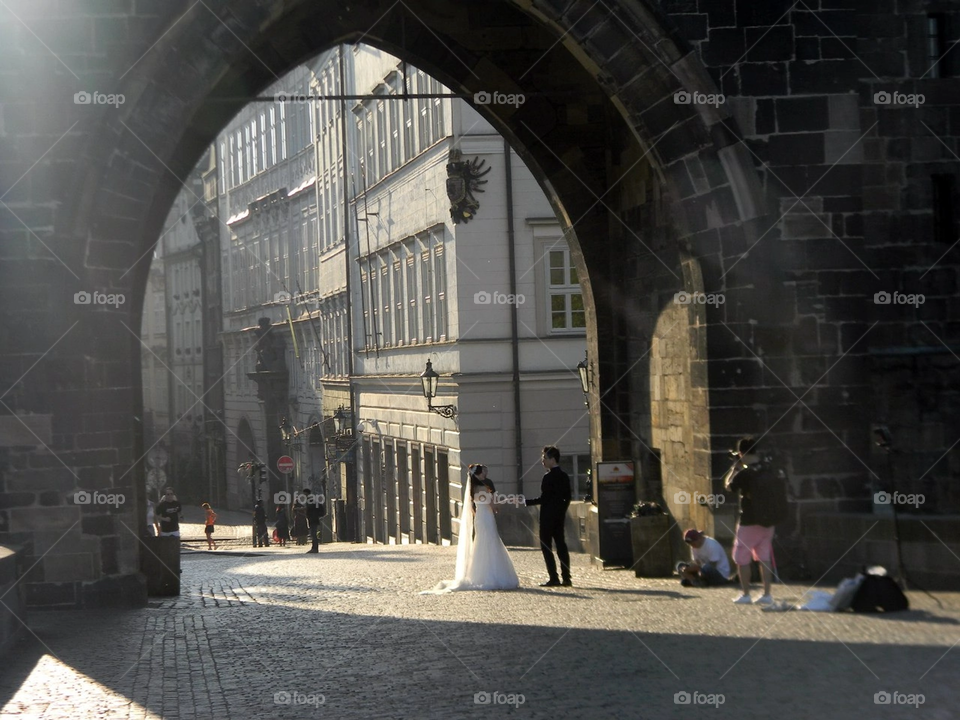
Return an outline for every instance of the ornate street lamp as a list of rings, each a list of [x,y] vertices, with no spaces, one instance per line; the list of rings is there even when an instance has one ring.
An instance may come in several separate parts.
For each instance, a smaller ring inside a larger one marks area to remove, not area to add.
[[[336,436],[341,436],[345,433],[346,416],[343,410],[343,406],[341,404],[333,416],[335,430]]]
[[[279,425],[283,442],[287,444],[291,443],[296,435],[295,429],[289,423],[286,417],[282,417]]]
[[[585,358],[578,363],[577,370],[579,377],[582,391],[584,395],[584,399],[585,405],[588,405],[588,399],[590,387],[590,381],[588,360],[585,354]]]
[[[426,369],[420,376],[424,396],[428,401],[428,409],[433,411],[446,418],[451,418],[456,415],[457,409],[455,405],[442,405],[436,406],[432,405],[432,400],[436,395],[440,376],[433,370],[431,361],[428,359],[426,363]]]

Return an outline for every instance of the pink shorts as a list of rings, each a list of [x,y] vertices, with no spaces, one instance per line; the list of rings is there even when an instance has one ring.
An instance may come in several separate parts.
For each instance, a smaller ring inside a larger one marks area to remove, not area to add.
[[[772,555],[772,540],[774,536],[774,527],[767,527],[756,525],[743,526],[737,525],[733,550],[733,558],[736,565],[748,565],[752,559],[762,562],[770,562]]]

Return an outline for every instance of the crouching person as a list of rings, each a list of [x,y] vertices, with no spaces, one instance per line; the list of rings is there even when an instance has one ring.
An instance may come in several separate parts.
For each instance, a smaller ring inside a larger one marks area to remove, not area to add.
[[[681,578],[681,585],[687,587],[702,587],[724,585],[729,582],[730,566],[726,553],[718,541],[695,529],[688,529],[684,534],[684,542],[690,546],[691,552],[691,563],[680,562],[677,566],[677,571]]]

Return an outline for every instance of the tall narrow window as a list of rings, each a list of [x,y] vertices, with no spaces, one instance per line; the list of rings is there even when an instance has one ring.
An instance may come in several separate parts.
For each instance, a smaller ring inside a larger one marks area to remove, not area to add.
[[[259,135],[258,152],[259,168],[262,171],[267,169],[267,147],[266,143],[267,137],[267,130],[265,113],[261,112],[259,116],[258,137]]]
[[[548,251],[547,273],[550,315],[550,332],[559,332],[584,329],[586,326],[585,311],[576,268],[572,264],[568,248],[555,247]]]
[[[436,331],[435,340],[439,341],[445,339],[447,334],[446,274],[445,257],[442,244],[438,243],[435,248],[434,261],[435,322]]]
[[[435,340],[433,292],[432,284],[433,274],[428,240],[420,254],[420,269],[422,308],[422,342]]]
[[[388,173],[390,169],[387,164],[387,146],[388,132],[386,122],[385,105],[385,101],[379,100],[377,103],[376,126],[377,144],[378,155],[377,153],[377,179],[381,178]]]
[[[365,333],[365,348],[369,350],[372,346],[371,337],[371,317],[369,301],[367,300],[369,291],[368,282],[368,274],[366,269],[361,269],[360,274],[361,296],[361,301],[363,309],[362,313],[363,317]]]
[[[406,274],[407,302],[407,334],[411,343],[416,343],[421,339],[418,330],[418,314],[417,301],[418,295],[416,265],[416,256],[413,248],[408,248],[405,270]]]
[[[269,110],[269,131],[270,135],[269,150],[269,164],[271,167],[277,163],[277,148],[276,107],[271,107]]]
[[[418,98],[418,106],[420,141],[420,150],[424,149],[430,146],[433,141],[431,130],[430,117],[431,98]],[[430,93],[431,89],[428,76],[422,71],[418,70],[416,75],[417,81],[417,92],[425,94]]]
[[[401,139],[400,132],[400,101],[394,100],[389,102],[389,131],[390,169],[393,170],[400,166]]]
[[[380,290],[381,294],[380,305],[382,309],[381,327],[382,339],[382,345],[387,348],[395,343],[392,337],[393,326],[391,309],[392,301],[392,295],[390,287],[390,276],[389,253],[384,257],[380,257]]]
[[[252,146],[251,151],[251,176],[255,176],[259,172],[260,164],[258,161],[259,155],[259,141],[257,129],[257,121],[255,119],[251,121],[249,130],[251,137],[251,142]]]
[[[397,259],[394,260],[392,267],[393,278],[392,279],[393,301],[394,343],[398,345],[403,344],[406,339],[403,327],[404,318],[403,297],[402,272],[402,262],[398,253]]]
[[[220,157],[218,160],[218,172],[219,192],[222,193],[227,189],[225,173],[225,170],[230,157],[226,155],[226,143],[221,140],[220,147]]]
[[[244,154],[245,160],[243,180],[249,180],[252,176],[252,167],[253,169],[251,135],[250,129],[248,126],[244,128]]]
[[[431,122],[433,131],[434,141],[444,136],[445,132],[444,123],[444,98],[437,97],[432,99],[432,113]],[[447,90],[435,78],[432,83],[434,92],[439,94]]]
[[[279,103],[279,127],[280,131],[279,144],[279,153],[278,160],[286,160],[288,156],[288,150],[287,143],[288,143],[286,110],[284,103]]]
[[[955,190],[955,179],[953,175],[945,174],[933,174],[932,178],[933,190],[933,227],[934,237],[937,242],[952,244],[956,241]]]

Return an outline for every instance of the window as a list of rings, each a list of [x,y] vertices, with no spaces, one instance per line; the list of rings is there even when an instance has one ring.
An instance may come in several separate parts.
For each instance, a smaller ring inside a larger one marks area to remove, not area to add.
[[[390,286],[391,275],[390,274],[390,257],[388,252],[385,257],[381,257],[381,264],[379,269],[380,277],[380,306],[382,310],[381,326],[382,342],[382,346],[389,346],[393,345],[393,337],[392,332],[393,326],[391,312],[392,296]]]
[[[236,176],[234,185],[238,185],[244,182],[243,175],[243,148],[242,133],[238,130],[235,134],[235,166]]]
[[[217,160],[218,168],[218,181],[221,194],[227,188],[226,181],[226,167],[229,161],[229,157],[226,153],[226,143],[221,140],[220,147],[220,156]]]
[[[279,103],[279,129],[280,131],[278,152],[279,150],[278,160],[286,160],[288,156],[288,150],[287,143],[288,143],[286,110],[285,103]]]
[[[389,172],[389,168],[387,164],[387,148],[388,134],[386,125],[385,104],[384,100],[377,101],[376,125],[377,147],[377,179],[381,178]]]
[[[408,99],[402,102],[404,134],[403,145],[403,157],[405,162],[410,160],[417,155],[418,151],[416,144],[415,119],[415,111],[416,101]]]
[[[269,111],[269,131],[270,135],[269,146],[269,163],[271,167],[277,163],[277,146],[276,107],[271,107]]]
[[[431,121],[434,139],[438,139],[444,136],[444,105],[445,99],[439,97],[431,99],[433,104]],[[431,78],[434,92],[439,94],[446,91],[446,88],[437,81]]]
[[[579,499],[588,496],[592,497],[591,478],[591,455],[589,453],[570,456],[571,469],[570,474],[573,484],[573,499]]]
[[[576,268],[571,264],[569,249],[555,246],[547,251],[547,279],[550,317],[549,322],[550,332],[554,333],[582,329],[586,328],[585,311]]]
[[[395,100],[389,101],[389,131],[390,169],[393,170],[399,167],[401,162],[400,107],[401,101]]]
[[[248,181],[252,176],[252,169],[253,167],[252,156],[251,135],[249,127],[244,127],[244,155],[245,159],[243,179]]]
[[[421,307],[422,313],[422,342],[428,342],[436,337],[434,325],[432,287],[433,274],[431,264],[429,244],[425,244],[425,248],[420,253],[420,277],[421,283],[420,292],[422,299]]]
[[[377,177],[376,158],[377,147],[376,142],[373,111],[366,109],[364,116],[364,145],[365,171],[364,175],[367,185],[371,185],[375,182]]]
[[[266,141],[266,126],[265,113],[261,112],[259,116],[259,124],[257,133],[259,137],[258,150],[258,167],[262,170],[266,170],[267,166]]]
[[[419,118],[419,132],[420,150],[425,149],[431,145],[433,140],[430,123],[430,112],[431,98],[418,98],[417,103]],[[427,93],[431,92],[431,88],[428,77],[422,70],[418,70],[416,75],[417,83],[417,88],[419,93]]]
[[[393,310],[394,332],[394,341],[397,345],[402,344],[405,338],[403,322],[404,324],[403,294],[401,248],[397,252],[392,267]]]
[[[406,246],[406,259],[405,263],[407,298],[407,338],[409,342],[416,343],[419,336],[418,332],[417,285],[417,276],[414,249],[411,245]]]
[[[446,276],[445,257],[442,244],[438,241],[435,247],[434,262],[435,327],[436,329],[435,340],[445,339],[447,334]]]
[[[250,124],[249,133],[250,131],[252,145],[251,160],[251,176],[258,174],[261,163],[257,161],[259,158],[259,141],[257,129],[257,123],[255,119]]]

